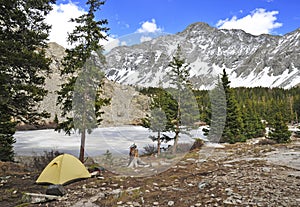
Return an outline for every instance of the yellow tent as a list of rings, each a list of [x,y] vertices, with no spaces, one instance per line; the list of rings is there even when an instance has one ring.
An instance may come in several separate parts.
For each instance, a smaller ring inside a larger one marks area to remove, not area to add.
[[[85,167],[77,158],[72,155],[68,154],[62,154],[53,159],[45,168],[40,175],[36,181],[36,183],[43,183],[60,184],[64,184],[70,181],[77,179],[84,178],[88,178],[92,176],[90,174]]]

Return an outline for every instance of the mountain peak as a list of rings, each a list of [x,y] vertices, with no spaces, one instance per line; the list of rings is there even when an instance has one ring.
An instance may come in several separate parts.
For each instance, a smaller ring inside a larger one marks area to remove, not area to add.
[[[213,31],[217,29],[213,27],[212,27],[208,24],[204,22],[197,22],[190,24],[183,32],[183,33],[187,32],[196,31]]]
[[[155,41],[141,43],[138,47],[129,47],[124,50],[116,50],[112,53],[106,55],[107,63],[106,74],[109,79],[125,84],[132,85],[138,85],[146,87],[151,86],[158,86],[159,81],[163,81],[163,86],[166,87],[170,86],[167,71],[167,66],[171,56],[176,50],[178,44],[180,43],[183,54],[190,66],[190,71],[191,79],[194,84],[195,88],[204,89],[208,89],[214,86],[219,74],[225,69],[228,73],[233,87],[240,87],[238,86],[251,87],[259,86],[266,87],[277,87],[290,88],[300,83],[300,53],[298,48],[300,47],[300,34],[298,30],[285,36],[263,35],[255,36],[247,33],[242,30],[227,30],[214,28],[203,22],[198,22],[190,25],[183,31],[179,33],[155,39]]]

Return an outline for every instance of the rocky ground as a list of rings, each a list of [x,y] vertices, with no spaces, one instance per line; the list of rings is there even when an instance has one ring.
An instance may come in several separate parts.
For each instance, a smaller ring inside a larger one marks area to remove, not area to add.
[[[1,185],[0,206],[73,206],[77,207],[87,206],[94,207],[115,206],[119,207],[156,206],[177,206],[181,207],[216,206],[299,206],[300,200],[300,140],[294,139],[292,143],[281,145],[259,145],[251,143],[242,143],[220,147],[203,146],[201,150],[195,150],[187,154],[179,161],[160,173],[141,177],[120,175],[107,171],[96,177],[72,183],[65,186],[67,194],[54,201],[36,204],[26,203],[24,196],[25,192],[36,193],[45,193],[47,186],[38,185],[34,183],[39,173],[26,168],[20,164],[10,163],[0,163],[0,175]]]

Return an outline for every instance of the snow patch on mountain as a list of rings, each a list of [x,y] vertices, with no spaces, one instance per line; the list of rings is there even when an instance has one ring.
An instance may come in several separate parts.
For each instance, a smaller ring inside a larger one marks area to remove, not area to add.
[[[279,75],[269,74],[271,68],[267,67],[265,69],[257,74],[256,74],[252,71],[248,76],[244,78],[242,77],[237,77],[237,75],[235,72],[230,75],[231,85],[233,87],[240,87],[244,86],[253,87],[270,87],[268,88],[277,87],[290,88],[300,83],[300,71],[296,68],[294,68],[290,73],[287,69],[281,74]]]

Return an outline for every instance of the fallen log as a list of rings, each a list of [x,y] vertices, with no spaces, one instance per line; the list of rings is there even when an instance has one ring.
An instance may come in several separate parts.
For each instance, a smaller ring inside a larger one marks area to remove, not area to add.
[[[25,193],[25,195],[24,195],[22,200],[26,202],[35,203],[42,203],[51,201],[56,200],[57,200],[61,197],[59,196],[49,195],[43,194],[29,193]]]

